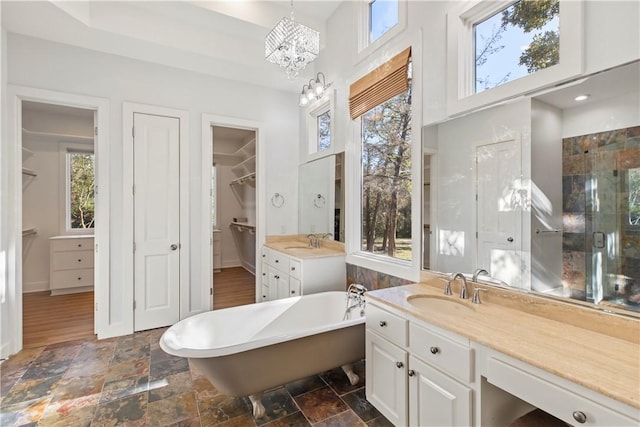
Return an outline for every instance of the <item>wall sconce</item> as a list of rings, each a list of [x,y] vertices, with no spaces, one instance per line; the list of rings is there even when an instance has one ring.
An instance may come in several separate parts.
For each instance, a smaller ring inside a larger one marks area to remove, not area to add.
[[[311,79],[308,84],[304,85],[301,92],[299,100],[299,106],[303,107],[307,105],[311,102],[315,100],[320,98],[325,91],[327,87],[325,77],[323,73],[319,72],[315,79]]]

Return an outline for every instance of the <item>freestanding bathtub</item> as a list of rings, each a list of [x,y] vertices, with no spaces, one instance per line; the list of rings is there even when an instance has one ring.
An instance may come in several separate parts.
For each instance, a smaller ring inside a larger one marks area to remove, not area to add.
[[[365,357],[365,319],[363,310],[353,310],[348,313],[350,318],[344,319],[348,292],[334,291],[276,300],[207,312],[182,320],[168,329],[160,339],[160,346],[166,352],[173,355],[188,358],[211,382],[221,392],[230,396],[249,396],[253,406],[254,416],[258,418],[264,415],[264,408],[261,402],[262,392],[289,382],[341,366],[353,385],[359,381],[358,376],[353,372],[352,364]]]

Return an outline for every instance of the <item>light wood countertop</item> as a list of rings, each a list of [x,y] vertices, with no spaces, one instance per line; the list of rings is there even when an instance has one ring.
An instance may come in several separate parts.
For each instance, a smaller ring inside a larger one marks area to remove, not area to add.
[[[388,288],[368,292],[367,297],[373,302],[378,301],[432,324],[466,337],[473,341],[498,351],[636,408],[640,408],[640,319],[608,313],[519,292],[469,283],[469,300],[459,300],[459,281],[453,284],[452,296],[444,296],[444,278],[433,278],[424,283]],[[418,296],[434,299],[447,299],[427,309],[415,302]],[[480,294],[481,304],[471,304],[471,299],[473,287],[487,288]],[[584,323],[584,327],[565,321],[576,314]]]
[[[334,256],[345,256],[344,243],[331,240],[320,240],[320,248],[313,248],[309,247],[307,238],[303,235],[286,235],[282,236],[266,236],[265,247],[273,249],[294,257],[304,259],[318,258]]]

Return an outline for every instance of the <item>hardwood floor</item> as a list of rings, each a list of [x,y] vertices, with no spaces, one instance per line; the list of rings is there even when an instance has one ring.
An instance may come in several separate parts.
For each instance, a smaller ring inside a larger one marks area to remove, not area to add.
[[[242,267],[224,268],[218,273],[214,273],[213,280],[213,285],[214,293],[213,302],[214,310],[224,308],[253,303],[256,301],[255,296],[255,276]]]
[[[94,337],[94,292],[89,292],[65,295],[51,296],[49,291],[43,291],[23,294],[23,348],[30,348]],[[221,273],[214,273],[214,309],[218,309],[247,304],[255,303],[255,276],[241,267],[222,269]]]
[[[94,292],[87,292],[64,295],[50,296],[50,291],[23,293],[23,348],[32,348],[69,341],[94,337]]]

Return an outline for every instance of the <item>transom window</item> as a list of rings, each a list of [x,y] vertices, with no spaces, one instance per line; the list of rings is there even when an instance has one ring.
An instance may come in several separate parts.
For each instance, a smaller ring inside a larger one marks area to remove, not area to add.
[[[496,87],[508,82],[557,64],[560,60],[559,0],[520,0],[473,25],[475,77],[475,94]]]
[[[399,23],[399,4],[398,0],[373,0],[369,2],[369,43],[373,43],[388,31]]]

